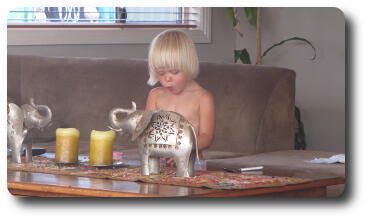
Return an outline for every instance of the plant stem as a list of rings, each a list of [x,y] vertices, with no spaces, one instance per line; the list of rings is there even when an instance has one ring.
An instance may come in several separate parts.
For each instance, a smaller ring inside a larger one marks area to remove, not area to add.
[[[262,60],[261,51],[262,51],[261,44],[261,9],[259,6],[257,9],[257,15],[256,32],[256,63],[257,65],[261,65],[262,64]]]

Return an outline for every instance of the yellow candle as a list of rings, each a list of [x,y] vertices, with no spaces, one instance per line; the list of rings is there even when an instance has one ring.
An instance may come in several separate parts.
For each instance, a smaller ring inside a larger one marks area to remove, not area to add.
[[[115,131],[109,130],[111,131],[98,131],[92,130],[91,134],[90,145],[89,160],[89,164],[95,166],[107,166],[112,165],[113,161],[113,144],[115,137],[116,136]]]
[[[58,163],[77,163],[78,161],[78,156],[79,142],[80,132],[75,128],[59,128],[57,129],[56,130],[56,141],[55,162]]]

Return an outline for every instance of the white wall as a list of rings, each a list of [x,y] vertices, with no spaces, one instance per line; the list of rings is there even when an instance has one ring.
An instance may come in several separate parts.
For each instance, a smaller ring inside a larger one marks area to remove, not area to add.
[[[307,149],[316,150],[343,152],[345,151],[345,19],[343,14],[338,8],[264,8],[262,15],[262,43],[263,51],[275,43],[288,38],[296,36],[305,38],[312,42],[317,51],[317,59],[313,61],[309,60],[313,55],[312,49],[304,43],[296,42],[292,41],[272,50],[263,60],[264,65],[280,66],[295,70],[297,74],[296,85],[296,104],[301,110],[305,128],[307,144]],[[236,43],[236,47],[239,49],[246,47],[252,56],[252,62],[255,62],[255,28],[249,25],[246,21],[242,11],[241,17],[242,22],[241,29],[244,34],[243,39],[237,34]]]

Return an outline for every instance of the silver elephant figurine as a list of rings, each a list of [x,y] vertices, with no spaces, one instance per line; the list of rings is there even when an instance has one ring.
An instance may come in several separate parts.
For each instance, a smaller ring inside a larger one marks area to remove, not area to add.
[[[176,176],[183,177],[190,177],[194,176],[194,166],[195,158],[198,158],[197,138],[194,128],[189,121],[179,114],[175,112],[159,110],[157,111],[148,111],[136,110],[136,104],[132,102],[133,107],[130,109],[115,108],[111,110],[109,114],[110,128],[120,133],[127,133],[132,134],[132,141],[137,140],[139,153],[141,158],[141,175],[160,174],[160,157],[174,158],[177,167],[176,172]],[[127,117],[122,119],[118,119],[118,115],[123,113],[128,113]]]
[[[32,137],[29,137],[31,129],[36,128],[40,129],[47,126],[51,121],[52,117],[52,113],[49,107],[44,105],[35,105],[33,98],[30,99],[30,104],[25,104],[20,107],[13,103],[8,104],[7,130],[7,136],[8,142],[12,151],[12,161],[15,163],[21,163],[21,159],[22,145],[28,133],[28,138],[29,142],[26,146],[26,162],[32,162]],[[43,114],[40,113],[43,112]]]

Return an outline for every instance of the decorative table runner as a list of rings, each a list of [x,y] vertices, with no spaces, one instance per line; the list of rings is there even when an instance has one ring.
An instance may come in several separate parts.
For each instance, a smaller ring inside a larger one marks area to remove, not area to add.
[[[235,173],[230,173],[222,171],[196,171],[196,177],[176,177],[174,168],[161,167],[161,174],[145,176],[140,174],[140,168],[128,166],[114,167],[107,169],[106,168],[102,169],[90,166],[84,162],[74,166],[60,166],[54,163],[55,160],[43,157],[35,156],[34,155],[32,163],[13,164],[9,158],[8,161],[8,170],[35,172],[53,174],[68,175],[116,180],[129,181],[139,181],[149,183],[155,183],[181,186],[200,187],[204,187],[216,189],[246,189],[264,187],[282,186],[286,185],[304,183],[311,181],[312,180],[299,178],[270,176]]]

